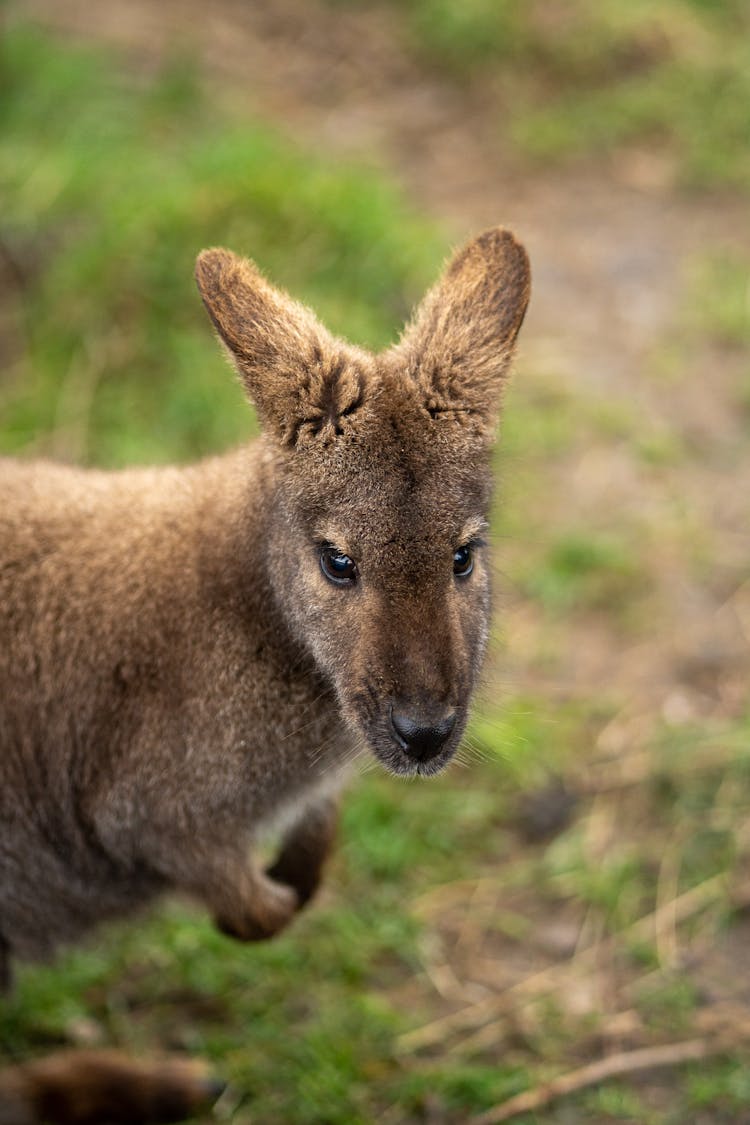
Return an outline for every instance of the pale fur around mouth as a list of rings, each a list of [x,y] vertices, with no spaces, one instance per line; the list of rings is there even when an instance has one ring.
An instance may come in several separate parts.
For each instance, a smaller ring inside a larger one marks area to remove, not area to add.
[[[442,752],[434,758],[427,761],[416,761],[397,749],[396,753],[401,755],[401,761],[397,762],[391,759],[386,761],[376,752],[376,757],[389,773],[394,776],[408,778],[414,777],[427,778],[436,776],[444,771],[453,759],[455,754],[455,748],[451,748]]]
[[[358,716],[348,715],[347,719],[350,726],[355,729],[359,738],[363,739],[376,761],[391,775],[399,777],[433,777],[443,772],[453,759],[462,741],[466,724],[466,716],[460,717],[455,730],[441,751],[431,759],[419,761],[414,759],[400,747],[382,722],[369,723]]]

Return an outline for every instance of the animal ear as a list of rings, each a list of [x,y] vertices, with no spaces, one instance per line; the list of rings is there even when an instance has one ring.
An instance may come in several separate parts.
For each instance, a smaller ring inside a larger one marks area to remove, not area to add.
[[[295,445],[300,439],[314,437],[330,427],[331,434],[341,433],[343,421],[363,403],[362,355],[330,335],[311,311],[268,283],[253,263],[221,248],[203,250],[197,259],[195,274],[199,291],[216,330],[234,362],[246,390],[257,409],[262,425],[285,444]]]
[[[526,251],[510,232],[501,228],[493,228],[478,236],[452,258],[436,286],[426,295],[393,353],[415,383],[426,408],[432,415],[473,416],[484,426],[491,426],[530,296],[530,268]]]

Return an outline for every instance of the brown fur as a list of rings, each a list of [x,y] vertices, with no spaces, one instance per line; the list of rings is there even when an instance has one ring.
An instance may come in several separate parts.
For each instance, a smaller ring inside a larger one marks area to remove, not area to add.
[[[100,473],[41,463],[0,462],[0,960],[42,956],[101,921],[176,888],[204,902],[223,929],[244,940],[264,939],[282,929],[314,891],[333,832],[335,793],[350,755],[365,747],[396,774],[434,773],[448,762],[461,738],[488,631],[489,569],[484,546],[476,545],[473,574],[455,578],[453,552],[480,538],[490,497],[489,452],[501,391],[529,296],[526,253],[508,232],[495,228],[478,237],[454,258],[397,345],[377,357],[332,337],[310,312],[267,283],[253,265],[222,249],[202,252],[195,273],[206,307],[263,422],[263,436],[249,447],[190,467]],[[453,723],[438,752],[423,761],[410,756],[393,731],[399,714],[422,731]],[[265,873],[249,856],[256,833],[281,816],[290,824],[278,861]],[[357,581],[350,587],[335,586],[321,572],[322,542],[357,561]]]
[[[176,1122],[206,1107],[222,1090],[205,1072],[202,1065],[192,1060],[174,1058],[144,1062],[125,1059],[116,1052],[102,1051],[75,1052],[67,1051],[0,1071],[0,1125],[33,1125],[37,1121],[52,1122],[59,1125],[131,1125],[135,1122]]]

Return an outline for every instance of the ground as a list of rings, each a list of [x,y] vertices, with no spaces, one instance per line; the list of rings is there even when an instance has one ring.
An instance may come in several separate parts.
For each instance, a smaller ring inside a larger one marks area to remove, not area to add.
[[[52,30],[62,44],[114,45],[122,66],[147,84],[178,51],[201,73],[210,114],[258,119],[332,169],[354,162],[396,183],[417,218],[441,232],[443,250],[497,221],[513,228],[530,249],[534,295],[505,415],[498,467],[498,642],[493,648],[471,741],[479,761],[436,787],[447,832],[440,840],[430,806],[368,777],[351,807],[337,882],[288,956],[301,962],[325,935],[361,932],[345,895],[385,880],[378,911],[411,894],[409,913],[376,941],[377,967],[350,966],[366,1016],[350,1011],[348,1033],[333,996],[316,996],[320,1022],[298,1058],[286,1051],[279,1081],[296,1083],[308,1057],[320,1072],[293,1119],[271,1099],[252,1111],[262,1067],[243,1058],[236,1037],[224,1052],[242,1095],[224,1107],[231,1120],[460,1122],[526,1087],[615,1051],[699,1038],[719,1059],[679,1071],[653,1071],[525,1117],[525,1121],[750,1121],[750,1086],[743,1072],[750,1014],[746,876],[750,651],[750,209],[742,184],[685,183],[679,149],[649,132],[563,160],[531,158],[502,126],[516,92],[483,64],[467,75],[415,48],[404,10],[393,4],[282,0],[271,3],[111,0],[98,5],[28,0],[6,5],[8,16]],[[230,1013],[205,981],[187,980],[185,995],[158,994],[194,1031],[176,1045],[223,1055],[220,1043],[201,1032],[200,1002],[217,1005],[208,1022],[242,1023],[248,1011]],[[342,1059],[334,1037],[357,1036],[358,1017],[388,1045]],[[180,912],[165,919],[166,947],[216,938],[185,926]],[[413,852],[388,838],[400,818],[430,839]],[[115,1002],[136,1009],[149,1000],[131,977]],[[62,427],[65,453],[91,452],[74,426]],[[223,990],[242,973],[237,952],[213,982]],[[98,1017],[91,1035],[118,1041],[117,1022]],[[279,995],[269,984],[252,1003],[257,1019]],[[273,1055],[284,1035],[274,1024],[261,1044]],[[64,1026],[85,1038],[92,1028],[79,1016]],[[155,1039],[174,1047],[156,1019]]]

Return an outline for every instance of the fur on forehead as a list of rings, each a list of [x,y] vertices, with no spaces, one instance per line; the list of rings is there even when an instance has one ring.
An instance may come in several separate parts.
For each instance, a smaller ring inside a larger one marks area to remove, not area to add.
[[[509,232],[496,227],[473,240],[451,260],[437,284],[424,298],[397,346],[376,357],[331,335],[310,310],[267,282],[254,264],[223,249],[203,250],[196,264],[196,281],[210,316],[269,435],[285,449],[327,445],[344,438],[362,423],[366,429],[387,417],[394,420],[393,405],[397,400],[417,408],[434,424],[433,439],[455,441],[457,425],[486,442],[491,437],[505,378],[529,297],[529,266],[525,251]],[[384,396],[392,401],[384,411]]]
[[[304,522],[308,530],[356,552],[362,541],[386,541],[392,551],[398,542],[414,538],[457,536],[465,522],[486,514],[492,486],[489,447],[472,428],[435,422],[406,385],[391,389],[384,382],[372,402],[348,419],[344,432],[335,438],[302,441],[294,448],[282,448],[272,441],[268,442],[269,455],[274,459],[276,480],[285,482],[279,496],[288,512]]]

